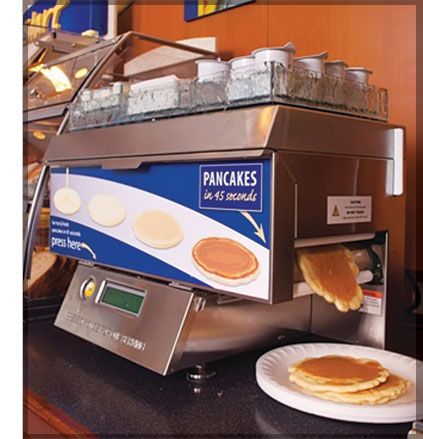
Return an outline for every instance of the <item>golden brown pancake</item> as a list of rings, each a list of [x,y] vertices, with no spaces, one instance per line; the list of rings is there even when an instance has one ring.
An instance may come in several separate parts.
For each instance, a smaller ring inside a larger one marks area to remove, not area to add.
[[[359,270],[350,251],[342,245],[333,245],[320,247],[297,249],[297,256],[298,264],[303,274],[305,280],[313,292],[321,296],[330,303],[334,303],[338,310],[342,312],[359,309],[363,301],[363,292],[356,279]]]
[[[377,361],[363,358],[357,359],[347,356],[328,355],[323,357],[311,358],[306,358],[289,367],[290,374],[289,379],[303,388],[312,392],[331,392],[340,393],[353,392],[373,388],[386,381],[389,375],[389,371],[387,370]]]
[[[198,270],[211,279],[226,285],[236,285],[248,283],[255,279],[259,272],[259,264],[257,259],[254,254],[241,244],[231,239],[225,238],[212,237],[203,239],[196,243],[192,251],[192,255],[194,263]]]
[[[406,393],[410,387],[410,382],[396,375],[391,374],[388,378],[387,381],[373,388],[356,392],[341,393],[329,392],[310,392],[312,395],[322,399],[335,401],[338,402],[358,404],[368,404],[372,405],[379,404],[383,404],[399,397]]]

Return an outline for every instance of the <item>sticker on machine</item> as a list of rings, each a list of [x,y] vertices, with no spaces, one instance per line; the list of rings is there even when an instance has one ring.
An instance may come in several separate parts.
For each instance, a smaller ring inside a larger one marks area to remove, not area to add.
[[[359,311],[367,314],[378,315],[382,315],[382,300],[383,296],[382,292],[375,290],[363,289],[363,302],[361,307],[360,307]]]
[[[365,223],[371,222],[372,218],[372,196],[359,196],[355,197],[347,196],[329,196],[327,199],[327,225],[342,224]]]

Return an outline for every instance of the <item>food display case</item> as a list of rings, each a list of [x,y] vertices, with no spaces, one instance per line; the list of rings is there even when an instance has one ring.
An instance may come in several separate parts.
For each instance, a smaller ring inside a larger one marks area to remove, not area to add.
[[[50,63],[55,59],[62,56],[76,51],[97,43],[102,40],[93,33],[82,35],[57,29],[49,29],[44,27],[27,24],[23,26],[23,44],[24,50],[23,75],[25,83],[34,73],[38,72],[38,67],[42,64]]]
[[[26,88],[24,94],[25,123],[24,128],[24,174],[27,184],[24,194],[27,203],[32,199],[34,187],[39,175],[41,160],[51,136],[56,134],[64,117],[64,113],[51,114],[47,113],[40,115],[31,112],[49,106],[52,102],[40,99],[40,94],[37,100],[35,83],[32,83],[32,79],[38,72],[43,71],[36,82],[40,83],[40,79],[49,82],[47,76],[50,72],[44,67],[48,64],[53,65],[55,60],[69,54],[96,44],[100,42],[100,38],[84,36],[58,30],[50,30],[42,27],[30,25],[24,25],[23,41],[24,49],[23,77],[25,86],[32,84],[31,90]],[[56,93],[56,99],[66,101],[69,97],[64,94],[65,90],[56,85],[50,92],[51,97]],[[80,80],[88,73],[88,69],[79,71]],[[78,84],[72,82],[72,88],[78,88]],[[61,78],[55,78],[50,75],[50,79],[57,81]],[[52,71],[57,73],[60,66]],[[33,90],[32,95],[28,93]],[[66,88],[65,83],[62,88]]]
[[[33,215],[32,210],[34,197],[40,199],[37,220],[33,222],[32,237],[28,240],[28,229],[25,230],[24,247],[25,256],[34,252],[34,264],[30,264],[31,256],[25,268],[24,289],[24,308],[26,318],[38,318],[55,312],[60,302],[75,269],[75,264],[67,258],[57,258],[48,253],[48,228],[49,214],[48,199],[44,192],[36,191],[38,181],[47,177],[42,165],[42,158],[53,136],[57,134],[66,117],[69,104],[107,53],[113,42],[106,42],[94,37],[83,36],[61,31],[25,26],[24,39],[26,58],[24,65],[24,127],[23,131],[24,141],[24,201],[23,208],[26,221]],[[32,270],[32,279],[26,280]],[[37,35],[34,40],[34,31]]]
[[[52,138],[66,130],[70,109],[76,99],[85,99],[88,91],[88,112],[94,113],[95,117],[113,118],[121,103],[122,86],[114,84],[122,80],[129,61],[139,57],[143,59],[139,72],[134,74],[132,64],[131,71],[133,77],[149,78],[173,69],[181,76],[189,76],[195,73],[195,61],[204,57],[217,58],[214,53],[204,50],[134,33],[128,33],[109,40],[92,39],[81,36],[70,36],[64,32],[51,31],[39,37],[37,45],[41,48],[38,55],[32,57],[32,74],[28,77],[24,87],[25,104],[24,109],[24,119],[25,171],[26,183],[24,193],[24,212],[27,218],[24,242],[24,262],[25,302],[28,307],[37,307],[47,310],[57,309],[57,304],[61,302],[64,290],[57,292],[57,285],[67,285],[75,267],[69,259],[63,267],[48,255],[39,256],[33,250],[45,252],[48,246],[48,233],[45,227],[49,206],[47,189],[49,182],[48,168],[40,164]],[[38,277],[37,272],[44,272],[47,263],[60,280],[60,283],[52,274],[47,285],[43,276]],[[32,268],[35,278],[31,278],[31,270],[33,255],[38,259],[37,269]],[[56,54],[58,50],[64,51],[61,56],[55,57],[47,55],[52,51]],[[57,263],[61,268],[57,271]],[[92,93],[97,99],[91,98]]]

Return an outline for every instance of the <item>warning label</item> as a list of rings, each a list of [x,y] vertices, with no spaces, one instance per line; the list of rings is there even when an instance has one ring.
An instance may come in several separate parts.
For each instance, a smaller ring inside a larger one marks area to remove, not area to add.
[[[364,313],[376,315],[381,315],[382,311],[382,299],[383,295],[380,291],[365,289],[363,289],[363,293],[364,297],[363,299],[363,303],[359,311]]]
[[[336,204],[332,212],[332,216],[335,217],[339,217],[340,215],[339,210]]]
[[[372,216],[372,196],[366,196],[354,197],[346,196],[329,196],[327,199],[327,224],[331,225],[334,224],[343,224],[362,223],[371,222]]]

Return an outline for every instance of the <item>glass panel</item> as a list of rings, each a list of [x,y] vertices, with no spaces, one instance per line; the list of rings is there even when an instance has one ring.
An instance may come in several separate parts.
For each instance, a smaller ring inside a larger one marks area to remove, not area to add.
[[[39,69],[24,88],[24,96],[27,101],[25,106],[25,110],[29,110],[55,104],[64,103],[71,101],[73,97],[92,70],[110,49],[108,47],[79,56],[46,68],[41,63],[32,68]]]
[[[23,27],[24,33],[23,43],[24,67],[24,78],[26,81],[33,76],[39,69],[41,64],[45,64],[50,63],[59,58],[65,55],[87,47],[100,41],[99,37],[90,37],[58,30],[50,30],[44,27],[36,26],[30,26],[26,25]]]

